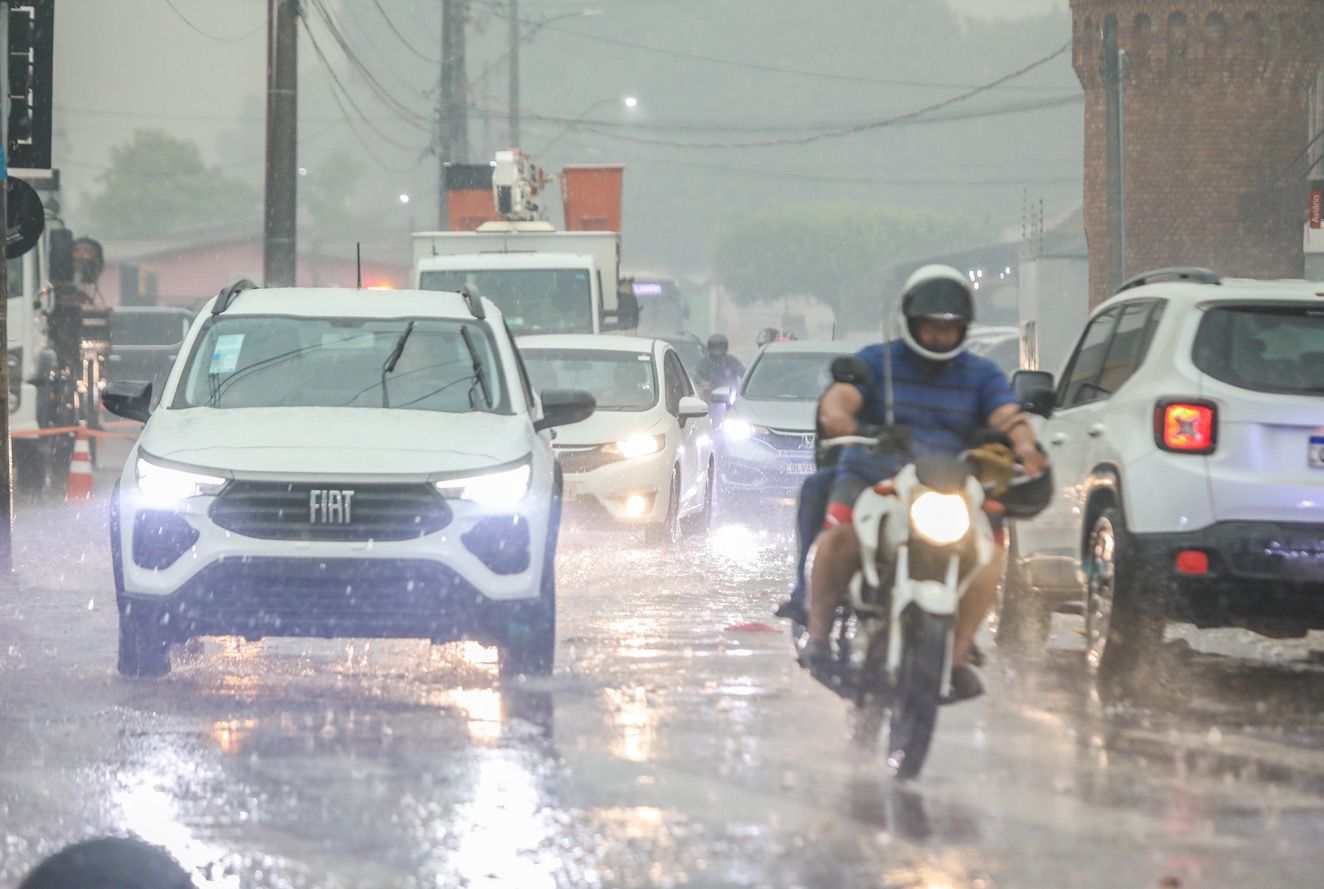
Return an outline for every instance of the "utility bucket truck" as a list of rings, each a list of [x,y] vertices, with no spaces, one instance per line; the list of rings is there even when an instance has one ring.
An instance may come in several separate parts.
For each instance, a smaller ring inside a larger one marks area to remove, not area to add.
[[[637,324],[637,302],[629,291],[619,296],[620,202],[623,169],[617,166],[567,167],[560,176],[567,230],[559,231],[547,220],[539,197],[546,179],[522,152],[500,151],[491,165],[455,165],[448,167],[447,180],[450,231],[413,234],[414,284],[418,289],[457,291],[466,283],[499,306],[514,334],[591,333],[634,328]]]

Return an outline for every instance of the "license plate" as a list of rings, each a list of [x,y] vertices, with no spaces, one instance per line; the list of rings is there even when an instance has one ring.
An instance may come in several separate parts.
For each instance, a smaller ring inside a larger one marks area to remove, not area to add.
[[[814,463],[800,463],[798,464],[790,464],[789,469],[791,474],[801,476],[806,476],[813,475],[817,469]]]
[[[1324,436],[1312,436],[1309,441],[1308,454],[1308,465],[1317,468],[1324,468]]]

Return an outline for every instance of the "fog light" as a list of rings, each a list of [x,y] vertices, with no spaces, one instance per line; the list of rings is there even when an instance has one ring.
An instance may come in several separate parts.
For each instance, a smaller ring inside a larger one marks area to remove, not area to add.
[[[1177,573],[1189,575],[1204,575],[1209,573],[1209,558],[1207,553],[1197,550],[1182,550],[1177,553],[1175,562]]]
[[[647,498],[641,495],[631,495],[625,501],[625,510],[627,515],[631,517],[637,517],[643,515],[647,510],[649,505]]]

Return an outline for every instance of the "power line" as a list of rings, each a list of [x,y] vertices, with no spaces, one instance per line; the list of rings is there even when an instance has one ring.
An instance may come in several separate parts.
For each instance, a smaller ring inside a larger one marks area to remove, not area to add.
[[[892,178],[819,174],[796,171],[759,169],[751,167],[659,158],[635,155],[635,159],[644,163],[656,163],[665,165],[771,177],[775,179],[846,184],[870,184],[900,187],[930,187],[949,186],[972,187],[991,187],[1033,185],[1080,185],[1083,175],[1050,177],[958,178]]]
[[[379,0],[370,0],[388,27],[400,42],[417,57],[432,64],[442,64],[441,60],[425,54],[416,48],[408,41],[389,16]]]
[[[432,119],[418,113],[397,99],[377,78],[356,54],[322,0],[311,0],[311,5],[321,15],[323,23],[331,37],[337,44],[352,68],[357,71],[378,99],[401,115],[401,120],[423,132],[432,133]]]
[[[689,142],[634,136],[624,133],[614,133],[588,127],[583,128],[606,137],[632,143],[692,149],[736,149],[803,145],[825,140],[846,137],[874,130],[921,122],[930,122],[938,118],[927,117],[933,113],[993,89],[1066,53],[1071,47],[1071,41],[1067,41],[1059,49],[993,81],[974,88],[964,93],[904,114],[864,122],[834,130],[792,137],[734,142]],[[1082,97],[1072,96],[1024,104],[1021,110],[1031,110],[1080,101]],[[978,109],[967,113],[967,117],[980,115]],[[948,115],[944,119],[962,119],[954,115]]]
[[[345,88],[318,44],[307,19],[303,18],[304,27],[315,53],[333,84],[331,95],[352,133],[368,155],[376,164],[389,172],[406,173],[412,170],[392,167],[380,159],[355,127],[345,103],[349,103],[363,120],[379,137],[401,149],[413,151],[418,149],[399,142],[386,135],[369,120]]]
[[[213,34],[200,27],[188,18],[175,4],[172,0],[165,0],[166,5],[173,11],[176,16],[195,32],[209,39],[219,42],[238,42],[252,37],[266,28],[265,22],[249,32],[235,37],[226,37]]]
[[[708,123],[700,121],[646,121],[567,118],[522,111],[530,119],[552,124],[577,124],[580,128],[596,132],[601,128],[626,130],[691,131],[713,133],[729,133],[803,132],[818,130],[837,131],[844,127],[876,123],[876,118],[823,121],[730,124]],[[908,125],[934,124],[1013,114],[1077,104],[1083,101],[1083,94],[1069,95],[928,115],[903,122]],[[496,109],[480,108],[474,110],[481,115],[498,115],[505,112]]]
[[[920,88],[969,89],[976,85],[965,83],[958,83],[895,79],[795,68],[707,55],[588,33],[560,26],[544,24],[543,29],[597,42],[697,61],[775,73],[849,82]],[[1061,89],[1057,87],[1016,86],[1006,88],[1015,91],[1039,92]],[[493,3],[482,3],[475,0],[476,4],[484,6],[493,13],[499,13],[499,7]],[[540,24],[538,19],[518,18],[520,22],[527,24]]]

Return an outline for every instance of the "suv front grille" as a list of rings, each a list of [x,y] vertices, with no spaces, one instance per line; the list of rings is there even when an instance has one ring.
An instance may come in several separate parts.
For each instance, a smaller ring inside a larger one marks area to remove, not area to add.
[[[766,443],[777,450],[812,453],[814,448],[814,432],[799,432],[770,429],[760,438]]]
[[[219,527],[245,536],[264,539],[312,541],[393,541],[413,539],[438,531],[450,523],[451,513],[443,497],[429,484],[362,484],[235,481],[217,497],[210,510],[210,517]],[[341,506],[337,509],[324,508],[328,492],[337,492]],[[344,508],[344,492],[350,492],[348,510]]]

